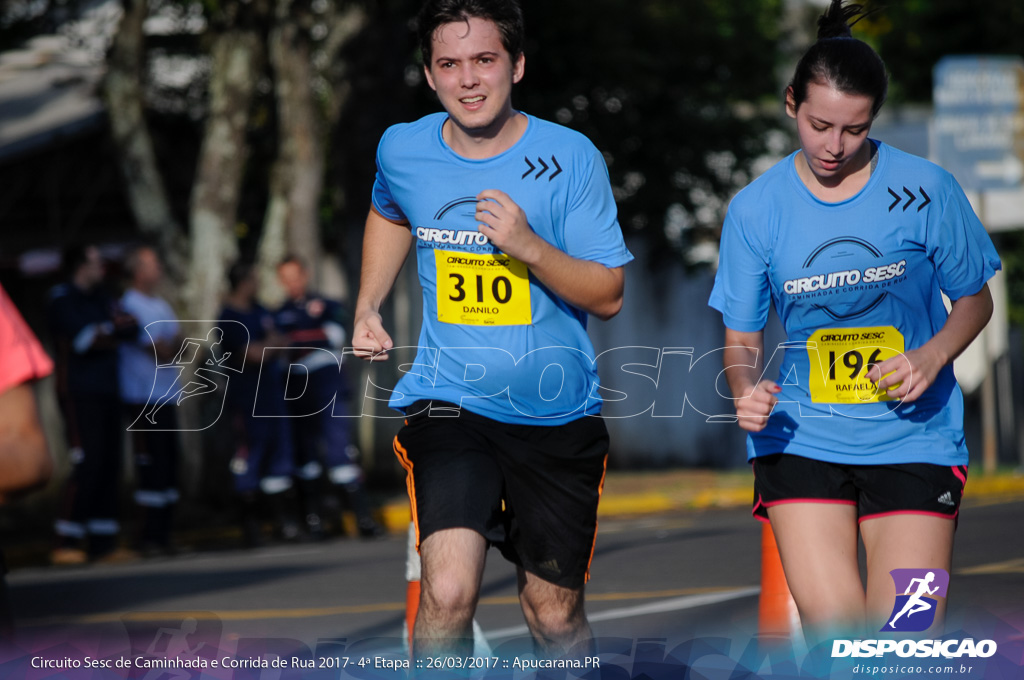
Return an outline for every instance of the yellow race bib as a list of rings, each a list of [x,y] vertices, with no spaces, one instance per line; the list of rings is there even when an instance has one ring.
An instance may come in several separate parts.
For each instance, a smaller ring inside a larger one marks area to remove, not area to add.
[[[469,325],[527,325],[532,323],[532,315],[528,268],[524,263],[508,255],[438,250],[434,250],[437,276],[437,317],[440,322]]]
[[[817,331],[808,339],[807,348],[810,365],[809,387],[812,401],[816,403],[867,403],[896,400],[877,389],[863,374],[869,366],[903,354],[905,345],[903,335],[892,326],[822,329]]]

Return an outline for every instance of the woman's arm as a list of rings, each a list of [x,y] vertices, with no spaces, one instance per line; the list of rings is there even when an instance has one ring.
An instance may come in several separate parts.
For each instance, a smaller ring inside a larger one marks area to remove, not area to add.
[[[723,356],[726,377],[735,402],[738,424],[741,428],[750,432],[758,432],[766,426],[768,418],[778,400],[775,395],[782,390],[777,384],[769,380],[760,380],[763,369],[763,331],[749,332],[741,332],[726,328],[725,336],[726,346]]]
[[[990,319],[993,309],[993,302],[987,283],[978,293],[960,298],[952,302],[952,308],[946,321],[938,333],[922,346],[868,368],[865,373],[866,377],[876,384],[880,390],[907,403],[912,402],[921,396],[933,383],[940,370],[955,359],[978,335]]]

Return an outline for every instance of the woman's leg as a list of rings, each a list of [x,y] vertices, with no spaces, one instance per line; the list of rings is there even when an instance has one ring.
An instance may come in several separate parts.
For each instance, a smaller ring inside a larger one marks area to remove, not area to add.
[[[856,507],[852,504],[795,502],[774,505],[767,510],[776,539],[788,584],[800,613],[805,638],[811,647],[834,631],[846,634],[862,627],[865,613],[865,594],[859,571],[857,551],[858,532]]]
[[[865,519],[861,524],[861,533],[865,546],[868,570],[866,610],[870,626],[880,630],[886,623],[894,605],[896,595],[894,582],[889,572],[894,569],[906,568],[919,569],[942,569],[948,573],[950,569],[955,523],[954,519],[922,514],[903,513]],[[924,638],[942,633],[945,610],[945,598],[937,598],[937,604],[934,622],[928,630],[921,633]]]

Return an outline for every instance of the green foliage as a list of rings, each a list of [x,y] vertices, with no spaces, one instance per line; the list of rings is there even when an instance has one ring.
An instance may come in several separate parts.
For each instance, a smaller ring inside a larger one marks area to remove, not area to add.
[[[866,21],[877,37],[877,46],[892,75],[891,98],[898,101],[931,102],[933,87],[932,74],[935,64],[943,57],[949,55],[1024,55],[1024,3],[1019,0],[990,0],[981,4],[952,0],[906,0],[886,4],[882,10]],[[1024,235],[1018,233],[1002,235],[997,243],[1007,277],[1011,323],[1024,325]]]
[[[776,69],[783,0],[686,0],[558,0],[522,0],[527,24],[527,75],[514,94],[516,106],[534,115],[568,125],[587,135],[606,155],[624,229],[650,238],[656,256],[675,262],[692,244],[713,239],[730,194],[753,178],[752,164],[765,153],[767,140],[779,123],[780,97]],[[330,131],[331,153],[324,214],[327,247],[359,254],[348,233],[362,225],[373,178],[375,145],[385,126],[438,110],[438,104],[421,76],[412,24],[422,0],[377,0],[361,3],[371,15],[370,25],[341,55],[352,90],[338,126]],[[235,21],[253,21],[270,0],[150,0],[151,10],[176,18],[181,30],[147,39],[149,64],[157,70],[171,58],[195,57],[200,66],[194,83],[147,84],[150,121],[170,185],[187,187],[195,151],[192,145],[175,144],[181,128],[198,129],[205,113],[205,40],[188,30],[188,18],[201,12],[210,31]],[[267,176],[276,150],[273,76],[269,68],[260,84],[252,124],[250,165],[239,221],[259,225]],[[295,0],[295,9],[324,5],[316,0]],[[338,8],[359,0],[326,0]],[[188,146],[187,160],[174,160]],[[181,204],[188,192],[174,192]],[[253,229],[249,241],[259,237]]]
[[[617,0],[524,1],[527,24],[527,74],[517,94],[516,105],[534,114],[568,125],[584,133],[605,153],[619,205],[621,223],[627,231],[640,232],[653,241],[652,251],[676,259],[678,251],[718,229],[724,204],[731,192],[751,179],[751,163],[765,152],[766,133],[777,125],[779,96],[775,67],[782,7],[780,0],[764,0],[736,3],[717,0],[638,0],[627,4]],[[683,235],[666,228],[669,206],[676,206]]]
[[[513,94],[515,107],[581,131],[606,155],[624,229],[651,240],[650,253],[666,262],[677,262],[694,243],[713,240],[730,194],[753,178],[752,164],[764,153],[768,134],[778,126],[781,100],[776,72],[782,1],[660,0],[558,0],[521,0],[526,21],[526,75]],[[373,4],[371,25],[346,53],[354,89],[349,105],[334,135],[331,174],[351,203],[335,213],[334,242],[346,250],[343,224],[360,223],[365,217],[376,142],[386,125],[412,119],[440,108],[423,79],[411,20],[421,4],[418,0],[384,0]]]
[[[904,0],[895,2],[881,2],[881,10],[864,21],[865,30],[877,35],[877,46],[892,75],[892,98],[915,102],[930,102],[932,94],[932,68],[942,56],[979,54],[1024,55],[1024,3],[1019,0],[989,0],[983,3],[973,3],[960,0]]]
[[[1017,232],[1000,235],[996,243],[1002,260],[1003,268],[1007,281],[1007,291],[1009,302],[1009,317],[1010,323],[1016,326],[1024,327],[1024,232]]]
[[[0,52],[19,48],[29,39],[40,34],[51,33],[64,22],[76,17],[80,11],[81,0],[0,0]]]

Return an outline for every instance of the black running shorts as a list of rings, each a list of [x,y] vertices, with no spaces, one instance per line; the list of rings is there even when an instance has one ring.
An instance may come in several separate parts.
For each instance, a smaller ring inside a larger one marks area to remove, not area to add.
[[[836,503],[856,506],[859,521],[888,515],[905,513],[929,515],[952,519],[957,517],[967,477],[967,466],[946,466],[922,463],[881,465],[857,465],[832,463],[789,454],[776,454],[754,458],[755,487],[753,513],[756,518],[767,521],[769,507],[787,503]]]
[[[406,425],[395,438],[394,449],[405,470],[418,544],[438,530],[464,527],[480,533],[511,562],[547,581],[563,587],[580,588],[588,579],[597,528],[597,507],[604,480],[609,437],[601,417],[585,416],[560,426],[506,424],[442,402],[419,401],[408,407]]]

